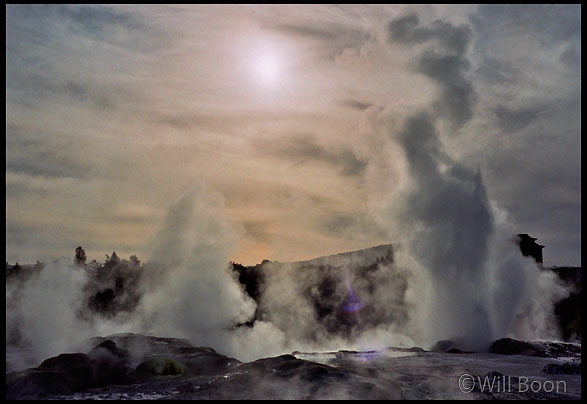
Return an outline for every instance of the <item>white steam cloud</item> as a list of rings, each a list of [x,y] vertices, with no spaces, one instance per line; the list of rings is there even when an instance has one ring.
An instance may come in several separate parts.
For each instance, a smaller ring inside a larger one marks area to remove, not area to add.
[[[335,267],[321,271],[302,271],[294,264],[267,265],[258,305],[246,293],[230,269],[228,258],[238,242],[238,231],[221,215],[222,198],[200,187],[171,206],[140,280],[141,297],[135,310],[106,320],[81,311],[86,273],[67,262],[50,263],[18,291],[7,283],[7,331],[17,325],[38,360],[81,347],[89,337],[116,332],[132,332],[187,338],[196,346],[208,346],[244,361],[299,350],[369,349],[390,346],[429,346],[440,339],[452,339],[461,343],[463,348],[483,350],[496,338],[511,336],[523,339],[557,338],[552,311],[553,303],[566,295],[553,273],[540,271],[530,259],[524,258],[510,238],[516,232],[499,216],[485,188],[480,168],[472,169],[451,158],[444,148],[440,128],[456,132],[473,117],[477,98],[468,76],[467,51],[472,32],[467,28],[439,22],[423,28],[414,15],[393,21],[390,26],[390,40],[399,43],[436,44],[435,48],[423,50],[416,69],[439,85],[438,97],[432,104],[388,125],[387,112],[368,110],[377,136],[386,133],[379,152],[394,158],[402,175],[383,216],[394,242],[394,261],[377,264],[366,274],[358,274],[354,260],[341,258]],[[357,308],[344,313],[324,311],[319,317],[311,300],[326,292],[328,307],[343,307],[351,302]],[[254,318],[257,308],[265,314],[250,327],[235,327]],[[378,161],[388,165],[385,158],[372,157],[369,171]],[[17,295],[19,304],[12,305]]]
[[[82,299],[86,275],[82,270],[76,268],[70,263],[62,261],[55,261],[48,264],[37,276],[33,277],[21,288],[19,284],[6,283],[6,320],[7,334],[18,327],[21,339],[31,348],[30,356],[36,361],[58,354],[79,346],[80,342],[92,336],[92,330],[80,325],[76,310],[79,306],[78,304]],[[39,363],[25,363],[29,366]]]
[[[197,346],[208,346],[243,360],[249,360],[264,355],[281,353],[283,334],[269,324],[259,323],[252,328],[235,329],[235,324],[243,323],[251,319],[255,312],[256,304],[244,291],[230,270],[228,257],[238,240],[236,231],[224,220],[219,212],[221,199],[216,195],[201,188],[175,203],[169,210],[163,229],[156,237],[154,253],[143,277],[144,293],[136,312],[136,324],[132,328],[153,334],[186,338]]]
[[[511,335],[523,338],[553,338],[552,303],[565,293],[552,274],[543,273],[528,259],[522,257],[511,239],[513,232],[504,223],[495,220],[492,205],[483,183],[480,169],[473,170],[452,159],[444,149],[439,128],[448,128],[447,136],[457,132],[473,115],[477,97],[468,76],[467,50],[472,32],[465,26],[457,27],[438,21],[427,27],[420,26],[416,15],[393,20],[390,26],[390,40],[400,43],[434,43],[436,47],[423,50],[416,64],[418,71],[436,82],[439,88],[438,98],[427,108],[417,111],[403,121],[402,126],[390,128],[389,133],[393,146],[403,151],[403,162],[409,181],[388,211],[394,212],[388,220],[403,248],[398,259],[401,265],[407,265],[420,276],[410,286],[415,294],[426,297],[415,301],[415,309],[411,316],[412,324],[423,332],[420,342],[431,344],[441,339],[456,339],[467,349],[485,350],[494,339]]]

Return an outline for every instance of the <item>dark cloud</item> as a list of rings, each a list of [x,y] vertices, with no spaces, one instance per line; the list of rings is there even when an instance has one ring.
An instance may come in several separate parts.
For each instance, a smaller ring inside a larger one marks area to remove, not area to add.
[[[301,39],[315,41],[321,44],[324,48],[324,54],[328,57],[333,57],[347,48],[355,48],[360,46],[370,39],[370,34],[364,30],[352,28],[338,24],[326,24],[317,28],[315,26],[291,24],[269,24],[267,27],[285,34],[289,36],[294,36]]]
[[[407,117],[403,130],[396,135],[404,148],[407,157],[412,164],[412,170],[414,170],[415,178],[428,178],[429,174],[436,173],[438,162],[438,157],[441,153],[442,146],[438,136],[439,136],[428,113],[422,111],[408,118]]]
[[[22,182],[17,182],[13,180],[6,179],[6,199],[33,198],[41,198],[46,197],[49,193],[49,191],[45,189],[41,189]]]
[[[271,223],[267,221],[245,221],[243,223],[247,236],[253,239],[260,241],[269,241],[273,235],[267,230]]]
[[[129,46],[131,41],[137,38],[133,35],[139,32],[148,33],[151,29],[138,13],[132,13],[125,11],[120,7],[100,5],[55,5],[44,4],[40,5],[13,5],[7,6],[7,38],[17,38],[27,34],[33,34],[42,32],[52,34],[43,36],[35,35],[30,38],[33,43],[40,44],[53,45],[54,35],[61,35],[66,32],[70,34],[87,36],[115,44]],[[127,35],[119,35],[122,30]]]
[[[578,3],[574,5],[546,4],[518,4],[516,5],[483,5],[479,7],[478,11],[470,16],[471,23],[478,39],[475,44],[475,50],[481,54],[484,59],[492,57],[488,55],[502,53],[504,59],[515,57],[515,54],[511,54],[509,48],[517,43],[526,43],[539,46],[545,51],[550,52],[563,45],[564,50],[560,55],[559,60],[575,71],[580,67],[581,31],[581,7]],[[503,38],[508,38],[507,42],[503,42]]]
[[[475,76],[492,85],[498,84],[510,86],[516,84],[519,80],[521,73],[520,69],[515,66],[510,62],[490,57],[484,57],[478,68],[476,69]]]
[[[68,147],[64,140],[53,139],[49,142],[43,136],[27,134],[12,124],[8,124],[6,132],[6,171],[10,172],[26,174],[36,176],[42,176],[56,178],[75,178],[79,179],[86,178],[92,170],[90,166],[84,162],[82,157],[76,158],[68,151]]]
[[[30,106],[41,101],[53,101],[83,103],[91,107],[94,112],[103,111],[112,111],[125,102],[136,101],[138,96],[128,90],[120,87],[97,85],[88,81],[60,80],[56,77],[39,72],[22,70],[18,71],[18,67],[14,66],[7,82],[7,97],[13,102]]]
[[[125,101],[136,100],[135,96],[127,90],[112,87],[108,88],[104,88],[104,86],[98,86],[89,82],[74,81],[70,80],[60,83],[47,77],[38,77],[37,81],[31,84],[40,97],[51,98],[57,98],[78,103],[86,103],[90,105],[94,111],[107,110],[112,110]],[[29,86],[21,86],[21,89],[25,89]]]
[[[494,111],[500,130],[505,133],[514,133],[533,123],[545,115],[561,107],[554,105],[532,105],[520,108],[511,108],[500,105],[495,108]]]
[[[263,146],[263,150],[281,158],[294,161],[297,164],[303,164],[307,161],[311,161],[324,163],[333,167],[337,168],[340,173],[345,176],[361,176],[368,165],[368,159],[359,158],[352,149],[340,147],[331,150],[326,148],[319,144],[313,136],[305,135],[300,136],[293,136],[288,139],[285,144],[273,144],[268,147]]]
[[[127,214],[112,215],[105,218],[109,220],[113,223],[120,224],[143,225],[155,225],[159,223],[159,218],[154,215],[141,214],[137,213]]]
[[[140,95],[123,82],[105,83],[102,78],[91,76],[93,71],[76,71],[76,67],[84,65],[88,60],[95,59],[95,68],[111,69],[121,60],[124,51],[132,51],[123,56],[130,62],[134,53],[144,51],[146,47],[158,48],[164,36],[160,36],[143,22],[139,14],[131,14],[120,9],[101,6],[35,5],[7,5],[6,34],[6,78],[7,102],[31,107],[43,101],[81,102],[88,103],[96,111],[113,110],[125,102],[136,102]],[[102,58],[105,43],[108,50],[115,54]],[[63,64],[64,59],[69,63]]]
[[[436,40],[439,46],[449,53],[461,55],[466,51],[472,36],[472,32],[470,28],[466,26],[460,26],[456,27],[449,23],[439,20],[432,23],[430,27],[425,27],[419,26],[419,18],[415,15],[409,15],[392,21],[389,25],[389,30],[390,40],[401,43],[410,44],[416,44],[423,43],[430,40]]]
[[[460,56],[439,54],[433,51],[428,51],[423,54],[418,63],[418,67],[421,72],[432,79],[439,84],[441,91],[440,97],[435,103],[435,108],[442,116],[446,116],[458,128],[471,119],[477,98],[474,88],[470,80],[466,77],[466,73],[469,68],[469,63],[464,57]]]
[[[110,8],[101,6],[93,6],[79,5],[75,6],[65,5],[58,5],[55,10],[57,14],[69,19],[79,25],[79,29],[93,33],[102,33],[110,29],[114,26],[120,26],[126,29],[144,29],[145,25],[141,19],[135,14],[124,12],[119,9]]]
[[[158,110],[153,110],[150,115],[156,124],[171,127],[180,130],[198,128],[216,132],[227,133],[234,129],[234,127],[243,125],[246,121],[246,116],[237,113],[231,116],[226,115],[221,118],[217,115],[201,113],[196,111],[191,111],[168,113],[163,113]]]
[[[359,214],[337,213],[332,213],[317,222],[317,228],[332,236],[353,240],[359,240],[374,237],[385,239],[387,236],[387,231],[364,215]]]
[[[536,40],[545,47],[575,39],[580,38],[581,26],[581,4],[570,5],[566,4],[513,4],[511,5],[481,5],[476,13],[470,16],[470,20],[474,26],[476,33],[483,36],[488,34],[492,36],[501,33],[501,38],[516,34],[523,34],[528,40]]]
[[[572,71],[580,74],[581,60],[581,50],[580,43],[577,44],[569,43],[564,51],[559,58],[561,62],[567,65]]]
[[[477,156],[483,163],[493,198],[508,211],[522,233],[530,233],[545,246],[545,265],[580,265],[581,259],[580,249],[581,131],[580,63],[581,35],[581,5],[518,4],[514,5],[483,5],[469,18],[476,37],[473,52],[478,61],[479,68],[476,72],[478,90],[492,106],[487,116],[489,127],[509,136],[504,142],[503,137],[487,137],[485,146]]]
[[[363,111],[372,106],[374,105],[372,104],[364,103],[356,100],[350,99],[346,100],[344,100],[340,101],[340,105],[352,108],[361,111]]]
[[[60,155],[56,155],[50,152],[42,151],[34,151],[27,155],[23,153],[16,154],[12,151],[7,154],[6,171],[11,172],[31,175],[36,176],[43,176],[57,178],[76,178],[80,179],[86,176],[87,167],[83,167],[75,161],[66,156]]]
[[[6,225],[6,247],[18,247],[30,241],[30,239],[35,235],[35,229],[31,226],[21,223],[10,220],[7,216]]]
[[[58,89],[74,100],[85,102],[89,102],[100,109],[112,109],[115,104],[115,99],[120,99],[120,91],[112,91],[108,94],[105,93],[91,86],[72,81],[68,81]]]
[[[359,159],[351,149],[344,149],[339,152],[335,155],[338,163],[340,167],[340,171],[343,175],[350,176],[358,176],[362,175],[364,171],[368,164],[368,159]]]
[[[340,27],[333,30],[322,29],[310,26],[305,25],[283,24],[281,25],[273,26],[272,28],[282,32],[297,36],[321,40],[332,40],[337,39],[338,35],[340,32]]]

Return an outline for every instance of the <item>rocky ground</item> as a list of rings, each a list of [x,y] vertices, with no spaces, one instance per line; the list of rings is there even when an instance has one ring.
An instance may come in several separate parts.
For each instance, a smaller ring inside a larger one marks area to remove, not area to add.
[[[464,353],[447,340],[435,345],[435,351],[426,351],[420,348],[390,348],[380,351],[313,353],[296,353],[244,363],[215,352],[212,348],[193,347],[187,340],[128,334],[93,339],[93,348],[87,353],[64,354],[45,360],[39,367],[6,373],[6,399],[494,399],[581,399],[580,345],[557,343],[529,343],[507,339],[497,340],[489,353]]]

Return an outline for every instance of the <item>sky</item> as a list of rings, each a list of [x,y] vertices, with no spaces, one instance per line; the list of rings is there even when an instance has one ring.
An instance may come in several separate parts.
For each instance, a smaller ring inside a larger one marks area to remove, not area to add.
[[[394,242],[398,231],[410,232],[410,227],[390,228],[385,218],[406,181],[405,157],[391,139],[407,118],[425,106],[448,117],[437,124],[443,150],[450,159],[480,172],[494,211],[521,233],[528,233],[544,246],[544,265],[581,265],[581,37],[581,5],[341,5],[6,5],[6,260],[26,263],[73,255],[76,246],[83,245],[89,259],[101,260],[113,251],[123,257],[135,254],[148,261],[153,240],[171,206],[193,188],[204,189],[219,215],[229,220],[238,236],[229,259],[250,266],[263,260],[296,261]],[[448,49],[449,54],[440,65],[435,56]]]

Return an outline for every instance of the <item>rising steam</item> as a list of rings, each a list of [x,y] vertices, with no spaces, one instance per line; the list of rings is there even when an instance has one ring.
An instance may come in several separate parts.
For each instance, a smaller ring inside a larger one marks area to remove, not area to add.
[[[468,76],[467,50],[473,33],[467,27],[438,22],[424,28],[413,15],[393,21],[389,28],[391,42],[402,44],[433,44],[434,48],[424,49],[416,62],[417,71],[438,84],[438,97],[431,104],[386,127],[385,110],[372,116],[378,133],[385,133],[390,146],[382,152],[400,160],[402,176],[400,191],[389,201],[383,218],[394,241],[394,260],[375,263],[361,274],[355,268],[362,263],[343,257],[319,270],[302,270],[294,264],[266,265],[266,276],[257,302],[250,298],[235,278],[227,260],[238,244],[238,233],[221,214],[222,200],[201,187],[172,205],[153,245],[153,253],[138,284],[140,299],[133,311],[105,318],[79,311],[88,274],[68,262],[53,262],[18,290],[7,284],[7,306],[18,298],[7,312],[7,333],[18,325],[23,340],[33,348],[36,360],[80,348],[89,337],[117,332],[132,332],[187,338],[196,346],[208,346],[244,361],[299,350],[368,349],[387,346],[429,346],[440,339],[455,339],[466,349],[484,350],[497,338],[511,336],[523,339],[557,338],[552,316],[552,303],[564,297],[566,290],[557,284],[554,273],[541,272],[531,260],[523,258],[509,237],[517,232],[495,213],[498,209],[487,193],[480,168],[469,168],[449,156],[440,136],[458,132],[474,115],[477,97]],[[236,327],[253,320],[251,327]],[[323,305],[322,310],[316,310],[316,301]]]
[[[156,335],[162,335],[186,338],[197,346],[209,346],[243,360],[249,360],[263,355],[281,353],[283,334],[268,324],[260,322],[253,327],[235,331],[235,324],[247,322],[255,314],[255,303],[243,290],[230,271],[228,258],[237,241],[237,233],[219,213],[221,201],[219,197],[212,198],[213,193],[199,189],[183,198],[170,208],[163,228],[156,238],[152,260],[153,266],[148,267],[144,277],[144,295],[136,311],[138,322],[131,328]],[[257,340],[263,340],[263,345],[258,345]]]
[[[550,316],[553,302],[565,293],[552,274],[539,272],[538,268],[515,251],[513,243],[506,243],[514,232],[502,222],[495,220],[492,206],[483,183],[480,167],[474,170],[452,159],[444,149],[439,127],[449,127],[447,137],[456,132],[472,118],[477,97],[468,76],[467,48],[473,33],[465,26],[457,27],[438,21],[427,27],[420,26],[417,16],[409,16],[392,21],[390,25],[390,40],[400,43],[434,43],[436,47],[423,50],[416,63],[417,71],[435,81],[439,88],[438,98],[428,107],[415,112],[405,120],[399,130],[391,130],[389,135],[394,145],[403,150],[405,165],[409,180],[404,192],[393,202],[395,227],[404,230],[395,235],[403,246],[401,261],[420,273],[420,283],[412,283],[411,287],[427,298],[415,302],[412,323],[421,330],[428,343],[444,339],[457,339],[468,349],[485,350],[494,339],[512,334],[522,338],[553,337]]]

